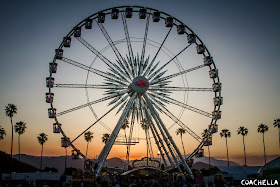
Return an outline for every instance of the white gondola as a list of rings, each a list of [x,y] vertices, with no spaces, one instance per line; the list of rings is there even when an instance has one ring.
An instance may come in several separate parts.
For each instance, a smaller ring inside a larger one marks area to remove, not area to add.
[[[89,171],[91,171],[93,167],[93,163],[89,160],[85,160],[84,163],[84,170]]]
[[[196,158],[204,157],[204,149],[200,149],[195,155]]]
[[[49,72],[52,73],[56,73],[57,72],[57,68],[58,64],[55,62],[50,62],[49,65]]]
[[[204,146],[211,146],[212,144],[212,136],[208,138],[210,139],[207,140],[207,142],[205,142]]]
[[[202,44],[200,44],[196,46],[197,52],[199,54],[203,54],[205,51],[205,46]]]
[[[111,19],[118,19],[119,11],[118,9],[114,8],[113,7],[111,14]]]
[[[213,61],[212,57],[208,56],[204,57],[204,65],[209,66],[213,63]]]
[[[145,19],[146,17],[146,12],[147,10],[143,8],[139,10],[139,18],[141,19]]]
[[[46,87],[51,88],[53,87],[54,83],[54,78],[52,77],[47,77],[46,80]]]
[[[217,133],[218,131],[218,127],[217,123],[214,127],[213,129],[212,127],[212,133]],[[210,129],[210,124],[209,127]]]
[[[221,97],[216,97],[214,98],[213,99],[214,105],[217,106],[224,104],[223,103],[223,97],[219,98]]]
[[[63,50],[61,49],[56,49],[55,52],[55,58],[58,59],[62,59],[63,55]]]
[[[79,159],[79,153],[74,150],[72,150],[72,159]],[[78,151],[79,151],[79,150],[78,149]]]
[[[196,36],[193,34],[189,34],[187,37],[188,43],[192,43],[196,41]]]
[[[56,114],[56,109],[54,108],[49,108],[48,110],[48,114],[49,118],[55,118]]]
[[[81,35],[81,27],[75,27],[74,30],[74,37],[80,37]]]
[[[131,8],[126,8],[125,10],[125,14],[126,18],[131,18],[133,13],[133,9]]]
[[[69,138],[66,137],[62,137],[61,140],[61,147],[67,148],[69,146],[69,142],[70,142]]]
[[[212,83],[212,88],[214,92],[218,92],[221,91],[222,84],[220,83],[214,83],[213,85]]]
[[[61,124],[57,123],[54,123],[53,126],[53,133],[60,133],[60,128]]]
[[[85,28],[87,29],[91,29],[92,27],[92,19],[87,19],[85,22]]]
[[[105,21],[105,13],[102,13],[102,12],[98,14],[98,23],[104,23]]]
[[[167,17],[165,20],[165,26],[168,27],[172,27],[173,25],[173,18],[171,17]]]
[[[159,22],[160,18],[160,12],[153,12],[153,17],[152,15],[153,22]]]
[[[214,78],[218,77],[218,70],[217,69],[213,69],[209,71],[209,74],[210,78]]]
[[[71,38],[69,37],[64,37],[63,41],[64,47],[70,47],[71,43]]]
[[[213,111],[212,114],[212,118],[215,119],[221,119],[221,111]]]
[[[183,25],[177,25],[177,33],[180,34],[184,34],[185,32],[185,26]]]
[[[48,93],[50,92],[46,93],[46,103],[53,103],[54,93]]]

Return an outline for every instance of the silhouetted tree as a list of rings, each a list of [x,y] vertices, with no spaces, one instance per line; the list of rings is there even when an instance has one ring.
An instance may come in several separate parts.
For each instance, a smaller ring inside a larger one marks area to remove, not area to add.
[[[17,113],[17,107],[13,104],[7,104],[9,105],[5,106],[5,110],[6,116],[10,117],[12,131],[11,144],[11,157],[12,159],[13,149],[13,123],[12,119],[15,113],[16,115]]]
[[[110,134],[108,133],[104,133],[106,134],[103,134],[102,138],[102,142],[106,144],[106,143],[108,140],[110,136]]]
[[[87,157],[88,149],[88,145],[90,141],[91,143],[93,136],[94,133],[90,131],[87,131],[84,135],[84,137],[87,143],[86,155]]]
[[[258,132],[263,134],[263,139],[264,153],[265,165],[266,163],[266,157],[265,148],[264,133],[268,131],[269,130],[268,126],[264,124],[260,124],[257,129]]]
[[[15,131],[16,132],[18,133],[18,142],[19,156],[19,161],[20,159],[20,135],[24,133],[26,128],[27,128],[26,125],[27,124],[21,121],[19,122],[18,122],[14,125]]]
[[[184,153],[185,159],[186,161],[186,155],[184,146],[182,138],[182,135],[186,133],[186,130],[182,128],[178,128],[176,131],[176,135],[180,135],[182,145]]]
[[[274,127],[278,128],[279,134],[279,149],[280,147],[280,118],[276,119],[275,119],[273,124],[274,126]]]
[[[243,126],[242,126],[238,128],[237,133],[237,134],[241,134],[243,136],[243,140],[244,152],[245,166],[247,166],[246,159],[246,151],[245,146],[244,135],[245,137],[248,133],[248,129]]]
[[[147,135],[149,128],[149,123],[147,119],[142,119],[140,122],[140,124],[143,130],[145,130],[146,137],[147,151],[147,167],[148,165],[148,152],[149,148],[148,141],[148,133]]]
[[[42,165],[42,161],[43,149],[43,145],[48,139],[46,134],[44,133],[40,133],[38,137],[37,135],[37,139],[38,141],[41,145],[42,146],[41,151],[41,156],[40,169],[41,171]]]
[[[223,137],[225,137],[226,138],[226,142],[227,154],[228,166],[229,168],[229,162],[228,149],[227,138],[232,137],[231,136],[231,132],[227,129],[222,129],[224,130],[221,130],[220,136]]]
[[[6,135],[6,133],[5,129],[0,126],[0,140],[3,140],[4,139],[4,135]]]

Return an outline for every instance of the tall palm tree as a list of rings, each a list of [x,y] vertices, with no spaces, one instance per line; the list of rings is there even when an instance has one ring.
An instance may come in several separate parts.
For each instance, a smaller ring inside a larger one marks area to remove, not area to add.
[[[269,129],[269,127],[268,126],[264,124],[260,124],[257,129],[258,132],[263,134],[263,141],[264,151],[265,165],[266,163],[266,157],[265,148],[264,133],[268,131]]]
[[[145,130],[146,137],[147,151],[147,167],[149,165],[148,162],[149,159],[148,158],[149,153],[148,155],[149,150],[148,137],[147,131],[148,133],[149,127],[149,123],[147,119],[142,119],[140,122],[140,124],[143,130]]]
[[[280,147],[280,118],[276,119],[275,119],[273,124],[275,128],[276,127],[277,127],[279,132],[279,149]]]
[[[12,131],[11,144],[11,157],[12,159],[13,147],[13,123],[12,119],[15,113],[16,115],[17,113],[17,107],[13,104],[7,104],[9,105],[5,106],[5,110],[6,116],[10,117]]]
[[[181,128],[178,128],[176,131],[176,135],[180,135],[181,139],[181,141],[184,153],[185,157],[185,161],[186,159],[186,155],[184,146],[182,138],[182,135],[186,133],[185,129]]]
[[[125,139],[127,143],[126,129],[127,128],[129,128],[129,122],[127,118],[126,118],[121,128],[123,129],[125,134]]]
[[[37,135],[37,138],[38,142],[42,145],[41,154],[40,171],[42,167],[42,161],[43,149],[43,145],[48,139],[46,134],[44,133],[40,133],[38,137]]]
[[[20,135],[24,133],[26,128],[27,128],[26,125],[27,124],[21,121],[19,122],[18,122],[14,125],[15,131],[16,132],[18,133],[18,142],[19,156],[19,161],[20,159]]]
[[[220,136],[223,137],[225,137],[226,138],[226,142],[227,154],[228,166],[229,168],[229,162],[228,149],[227,138],[229,138],[231,137],[231,133],[228,129],[224,129],[222,130],[221,131]]]
[[[91,143],[93,136],[94,133],[90,131],[87,131],[84,135],[84,137],[87,143],[86,155],[87,157],[88,149],[88,145],[90,141]]]
[[[243,126],[242,126],[238,128],[237,133],[237,134],[241,134],[243,137],[243,141],[244,151],[245,165],[243,166],[247,166],[246,159],[246,151],[245,146],[244,135],[245,137],[248,133],[248,129]]]
[[[106,143],[108,140],[110,136],[110,134],[108,133],[104,133],[106,134],[103,134],[102,138],[102,142],[106,144]]]
[[[6,135],[6,133],[5,129],[0,126],[0,140],[3,140],[4,139],[4,135]]]

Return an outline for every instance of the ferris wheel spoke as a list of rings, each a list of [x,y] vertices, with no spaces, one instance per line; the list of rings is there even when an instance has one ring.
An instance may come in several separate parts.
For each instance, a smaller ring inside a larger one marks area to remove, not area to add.
[[[153,73],[152,71],[148,74],[150,74],[150,77],[148,79],[150,80],[151,79],[156,75],[165,67],[172,61],[176,58],[189,47],[193,44],[193,42],[191,43],[183,49],[177,54],[162,66],[156,71]],[[151,74],[152,73],[154,74]]]
[[[154,90],[166,92],[168,93],[168,91],[200,91],[209,92],[213,92],[213,88],[201,88],[185,87],[177,87],[161,86],[151,86],[153,85],[149,86],[149,90]]]
[[[121,91],[106,97],[104,97],[100,99],[84,104],[70,109],[63,111],[59,113],[57,113],[57,116],[60,116],[74,111],[84,108],[88,106],[90,106],[94,104],[102,102],[113,98],[118,96],[123,95],[129,91],[125,90],[123,91]]]
[[[110,36],[102,24],[97,21],[96,22],[98,25],[103,34],[108,42],[110,46],[114,52],[118,60],[122,66],[124,70],[128,73],[129,71],[127,70],[128,66],[126,62],[115,45]],[[129,74],[128,74],[130,79],[131,81],[131,78]],[[132,74],[131,76],[133,76]]]
[[[102,150],[99,156],[97,161],[97,165],[98,167],[96,171],[96,175],[99,176],[102,168],[107,157],[109,153],[122,126],[127,116],[127,115],[133,104],[133,102],[137,95],[135,92],[131,97],[126,106],[116,126],[112,132],[110,136]]]
[[[124,89],[128,87],[126,86],[121,86],[105,85],[89,84],[54,84],[54,87],[67,88],[90,88],[105,89]]]
[[[168,102],[179,106],[189,110],[197,113],[207,117],[212,118],[212,114],[209,113],[200,109],[194,107],[181,102],[171,98],[166,99]]]
[[[136,72],[134,72],[134,65],[133,60],[134,62],[134,57],[131,43],[129,34],[126,20],[124,13],[121,13],[122,20],[125,33],[127,44],[129,55],[129,56],[131,63],[131,68],[133,73],[133,77],[137,76],[136,75]]]
[[[109,75],[105,72],[95,69],[80,63],[70,59],[64,57],[63,56],[61,60],[67,63],[75,66],[85,70],[89,71],[105,78],[111,79],[114,80],[120,84],[125,85],[127,85],[121,80],[115,79],[115,78]]]
[[[138,75],[141,75],[142,74],[144,61],[146,46],[147,38],[149,26],[150,14],[148,14],[146,23],[145,32],[143,43],[141,57],[140,61],[140,65]]]
[[[179,76],[190,72],[196,70],[197,70],[206,66],[207,65],[202,64],[204,65],[195,66],[197,67],[192,68],[176,73],[173,74],[162,78],[152,80],[150,84],[151,85],[162,82],[163,81]]]
[[[199,142],[200,142],[203,140],[199,137],[201,136],[199,136],[186,125],[175,116],[168,110],[165,108],[163,107],[161,108],[163,113],[166,115],[182,128],[194,138]],[[171,127],[168,128],[168,129],[169,130]]]
[[[104,56],[92,46],[85,40],[81,37],[76,37],[77,40],[81,43],[93,53],[109,67],[114,70],[115,73],[119,76],[124,77],[122,76],[124,73],[120,68],[116,67],[117,65],[113,63]]]
[[[144,97],[150,110],[151,110],[152,115],[155,120],[159,122],[159,123],[158,127],[163,129],[164,133],[166,133],[167,137],[178,156],[186,171],[188,172],[192,179],[194,179],[192,172],[188,166],[185,160],[179,150],[174,141],[172,137],[169,133],[164,124],[159,116],[159,115],[155,110],[148,97],[147,94],[144,94]],[[174,154],[172,154],[173,158],[176,164],[179,171],[180,172],[182,172],[179,164]],[[172,151],[170,152],[172,153]],[[163,132],[162,133],[163,135]],[[184,178],[184,175],[183,176]]]

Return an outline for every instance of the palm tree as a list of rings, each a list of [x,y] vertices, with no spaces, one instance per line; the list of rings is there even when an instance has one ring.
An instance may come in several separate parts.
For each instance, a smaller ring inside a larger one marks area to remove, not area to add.
[[[186,159],[186,155],[184,146],[182,138],[182,135],[186,133],[185,129],[181,128],[178,128],[176,131],[176,135],[180,135],[181,139],[181,141],[184,153],[185,157],[185,161]]]
[[[148,137],[147,133],[149,128],[149,123],[147,119],[142,119],[140,122],[140,124],[143,130],[145,130],[146,137],[147,151],[147,167],[148,165],[148,152],[149,148],[148,141]]]
[[[13,104],[7,104],[9,105],[5,106],[5,110],[6,116],[10,117],[12,131],[11,144],[11,157],[12,159],[13,147],[13,124],[12,119],[15,113],[16,115],[17,113],[17,107]]]
[[[127,128],[129,128],[129,122],[127,118],[126,118],[121,128],[124,130],[125,134],[125,139],[127,143],[126,129]]]
[[[241,134],[243,137],[243,141],[244,151],[245,165],[243,166],[247,166],[246,161],[246,152],[245,148],[244,135],[245,137],[248,133],[248,129],[243,126],[242,126],[238,128],[237,133],[237,134]]]
[[[3,140],[4,139],[4,135],[6,135],[6,133],[5,129],[0,126],[0,140]]]
[[[110,134],[108,133],[104,133],[106,134],[103,134],[102,138],[102,142],[106,144],[106,143],[108,140],[110,136]]]
[[[86,155],[87,157],[88,149],[88,145],[90,141],[91,143],[93,136],[94,133],[90,131],[87,131],[84,135],[84,137],[87,143]]]
[[[38,142],[42,145],[41,154],[40,171],[42,167],[42,161],[43,149],[43,145],[48,139],[46,134],[44,133],[40,133],[38,137],[37,135],[37,138]]]
[[[257,130],[259,133],[263,133],[263,141],[264,151],[265,165],[266,163],[266,157],[265,148],[264,133],[268,131],[269,130],[268,126],[264,124],[260,124],[257,129]]]
[[[280,147],[280,118],[276,119],[275,119],[273,124],[275,128],[276,127],[277,127],[279,132],[279,149]]]
[[[227,138],[230,138],[231,137],[231,133],[228,129],[224,129],[222,130],[221,131],[220,136],[223,137],[223,135],[226,139],[226,143],[227,153],[228,166],[229,168],[229,162],[228,149]]]
[[[18,133],[18,142],[19,156],[19,161],[20,159],[20,135],[24,133],[26,128],[27,128],[26,125],[27,124],[21,121],[19,122],[18,122],[14,125],[15,131],[16,132]]]

